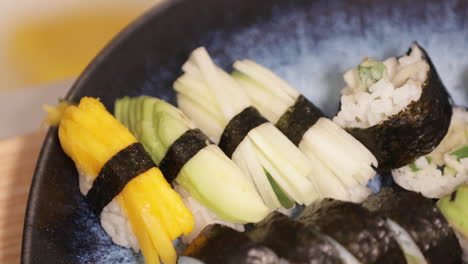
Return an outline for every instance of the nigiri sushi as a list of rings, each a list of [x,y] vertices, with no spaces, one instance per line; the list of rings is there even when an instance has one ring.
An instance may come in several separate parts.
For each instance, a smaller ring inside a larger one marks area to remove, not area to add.
[[[348,201],[361,202],[372,192],[365,186],[376,173],[373,168],[378,166],[376,158],[358,141],[324,115],[322,111],[281,78],[266,68],[250,60],[241,60],[234,63],[234,71],[232,75],[238,82],[252,101],[255,107],[273,123],[308,157],[313,167],[313,172],[320,190],[324,197]]]
[[[137,251],[141,249],[146,263],[159,263],[176,264],[177,256],[172,241],[183,234],[188,234],[192,231],[194,221],[193,216],[183,203],[181,198],[170,186],[143,147],[129,131],[109,113],[101,102],[96,98],[83,97],[77,106],[71,105],[64,110],[60,120],[58,132],[61,145],[65,153],[74,161],[79,173],[79,187],[90,207],[100,219],[102,227],[112,238],[114,243],[126,247],[130,247]]]
[[[250,100],[239,85],[231,76],[215,65],[205,49],[201,47],[194,50],[186,63],[182,67],[184,74],[174,82],[174,88],[177,93],[178,107],[197,124],[215,143],[219,143],[220,148],[251,178],[266,205],[272,209],[283,207],[288,208],[293,206],[295,201],[299,204],[309,204],[322,196],[316,185],[315,175],[312,174],[313,166],[304,154],[272,124],[261,115],[251,104]]]
[[[451,122],[448,132],[438,146],[429,154],[418,158],[413,162],[403,167],[392,170],[393,177],[396,183],[405,189],[420,193],[429,198],[440,198],[450,194],[458,186],[464,183],[468,183],[468,112],[463,107],[454,107]]]
[[[377,158],[379,166],[378,171],[387,171],[407,165],[419,157],[430,153],[441,141],[446,134],[448,130],[452,114],[451,99],[440,79],[428,55],[416,42],[410,49],[406,55],[399,58],[391,57],[382,62],[368,57],[356,68],[350,70],[343,75],[347,86],[342,90],[341,105],[340,111],[333,120],[366,146]]]
[[[180,193],[186,205],[192,212],[195,218],[195,229],[190,235],[183,238],[185,242],[190,242],[207,224],[220,223],[240,231],[244,230],[242,223],[254,223],[260,221],[270,212],[257,192],[254,185],[230,159],[198,129],[194,125],[179,109],[159,99],[146,96],[132,98],[126,97],[115,101],[115,116],[127,126],[150,154],[153,160],[160,168],[167,180],[175,186],[175,190]]]

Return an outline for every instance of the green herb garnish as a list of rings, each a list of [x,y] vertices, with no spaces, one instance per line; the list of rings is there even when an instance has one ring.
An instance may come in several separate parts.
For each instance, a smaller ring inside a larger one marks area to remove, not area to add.
[[[468,146],[465,146],[449,154],[456,157],[458,161],[459,160],[460,160],[468,157]]]
[[[294,201],[290,199],[287,195],[282,189],[279,185],[273,178],[268,171],[264,168],[264,171],[280,203],[284,208],[288,209],[293,207],[295,203]]]
[[[443,170],[443,175],[456,175],[457,171],[454,169],[447,166],[445,166]]]
[[[432,162],[432,158],[427,156],[425,157],[428,163],[431,164]]]
[[[366,89],[383,78],[384,77],[385,69],[385,65],[381,62],[377,60],[369,58],[366,58],[362,63],[358,65],[358,69],[359,77],[361,82],[365,87]]]
[[[420,170],[414,163],[410,163],[409,165],[409,169],[410,168],[412,172],[416,172]]]

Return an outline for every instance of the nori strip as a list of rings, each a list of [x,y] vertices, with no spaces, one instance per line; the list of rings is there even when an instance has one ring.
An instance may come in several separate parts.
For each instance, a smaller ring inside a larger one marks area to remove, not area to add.
[[[253,242],[245,233],[239,232],[228,227],[218,224],[214,224],[207,227],[197,236],[183,253],[183,255],[193,257],[202,261],[206,264],[218,264],[222,263],[231,264],[278,264],[279,260],[276,254],[269,248],[257,243]]]
[[[220,139],[219,146],[230,159],[238,146],[247,135],[249,131],[263,124],[268,122],[268,120],[262,116],[256,108],[251,106],[246,108],[241,112],[232,118],[227,125],[224,130],[222,134]]]
[[[321,110],[308,100],[301,94],[297,99],[294,105],[289,108],[279,119],[276,124],[277,128],[293,142],[297,146],[299,145],[304,135],[310,127],[311,127],[316,123],[318,119],[325,116]]]
[[[427,78],[422,87],[422,93],[420,99],[412,102],[402,111],[394,115],[387,120],[368,128],[363,129],[359,128],[347,128],[346,130],[357,139],[371,151],[377,159],[379,164],[378,172],[388,171],[394,168],[399,168],[413,162],[416,158],[429,153],[436,147],[447,133],[451,119],[452,113],[451,99],[448,93],[440,79],[433,64],[425,50],[418,45],[422,52],[425,59],[429,63],[429,68]],[[411,49],[407,52],[410,53]]]
[[[197,129],[188,130],[183,134],[170,146],[161,162],[160,161],[159,167],[167,181],[170,183],[175,179],[184,165],[202,149],[212,143],[209,139],[201,130]]]
[[[429,263],[461,263],[461,249],[455,234],[442,214],[436,206],[433,200],[428,199],[417,193],[404,190],[400,188],[383,188],[379,193],[368,198],[362,205],[377,214],[389,218],[406,230],[418,246]]]
[[[359,204],[329,199],[324,200],[316,202],[309,206],[299,215],[298,220],[308,227],[328,235],[339,243],[358,259],[362,264],[371,263],[406,263],[404,254],[391,234],[390,230],[387,228],[385,219],[374,215]]]
[[[273,212],[263,220],[256,225],[253,230],[248,232],[248,236],[255,242],[261,243],[270,248],[280,257],[285,259],[295,264],[318,264],[322,263],[327,264],[336,264],[343,263],[340,258],[337,250],[324,236],[307,227],[303,224],[289,217],[278,212]]]
[[[134,143],[123,149],[105,163],[99,174],[93,182],[92,186],[86,196],[86,201],[97,216],[99,216],[104,207],[110,202],[121,192],[128,182],[139,175],[156,166],[149,155],[140,143]]]

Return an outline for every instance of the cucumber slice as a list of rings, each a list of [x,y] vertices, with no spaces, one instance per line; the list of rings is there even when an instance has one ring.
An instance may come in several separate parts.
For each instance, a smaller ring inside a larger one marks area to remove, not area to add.
[[[120,108],[120,116],[117,117],[119,121],[123,124],[128,128],[128,106],[131,98],[125,97],[117,101],[121,101],[120,105],[116,106],[116,107]]]
[[[468,237],[468,185],[462,185],[455,190],[451,195],[448,195],[439,200],[437,204],[438,207],[444,215],[448,222],[456,229],[467,237]]]

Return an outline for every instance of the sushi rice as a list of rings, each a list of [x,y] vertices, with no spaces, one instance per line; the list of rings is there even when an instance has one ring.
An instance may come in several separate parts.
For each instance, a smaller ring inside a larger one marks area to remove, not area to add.
[[[231,228],[240,232],[245,231],[244,225],[240,223],[234,223],[226,221],[220,218],[214,213],[201,204],[194,198],[190,194],[187,190],[186,190],[179,184],[174,184],[174,190],[179,193],[185,205],[192,213],[195,219],[193,231],[188,235],[182,236],[182,242],[187,244],[191,242],[205,227],[211,224],[220,224]]]
[[[430,67],[423,57],[423,53],[417,44],[413,44],[410,54],[399,58],[391,57],[382,62],[369,58],[364,58],[364,61],[356,68],[347,71],[343,76],[347,86],[341,91],[342,95],[341,100],[341,110],[333,120],[342,127],[367,128],[376,125],[401,111],[407,107],[410,103],[419,99],[422,93],[422,87]]]
[[[136,253],[140,251],[139,243],[131,227],[130,222],[127,217],[124,213],[119,205],[117,200],[114,198],[110,203],[105,206],[100,215],[100,223],[104,230],[111,238],[114,243],[120,246],[133,249]],[[90,175],[86,175],[82,170],[77,167],[77,169],[79,176],[79,188],[81,192],[85,197],[92,186],[92,178]]]
[[[468,114],[464,108],[456,107],[453,110],[452,120],[448,132],[436,149],[426,156],[420,157],[410,164],[392,171],[395,182],[405,189],[421,193],[425,196],[431,198],[440,198],[451,193],[456,187],[464,183],[468,183],[468,157],[459,159],[453,153],[457,150],[468,146]]]

